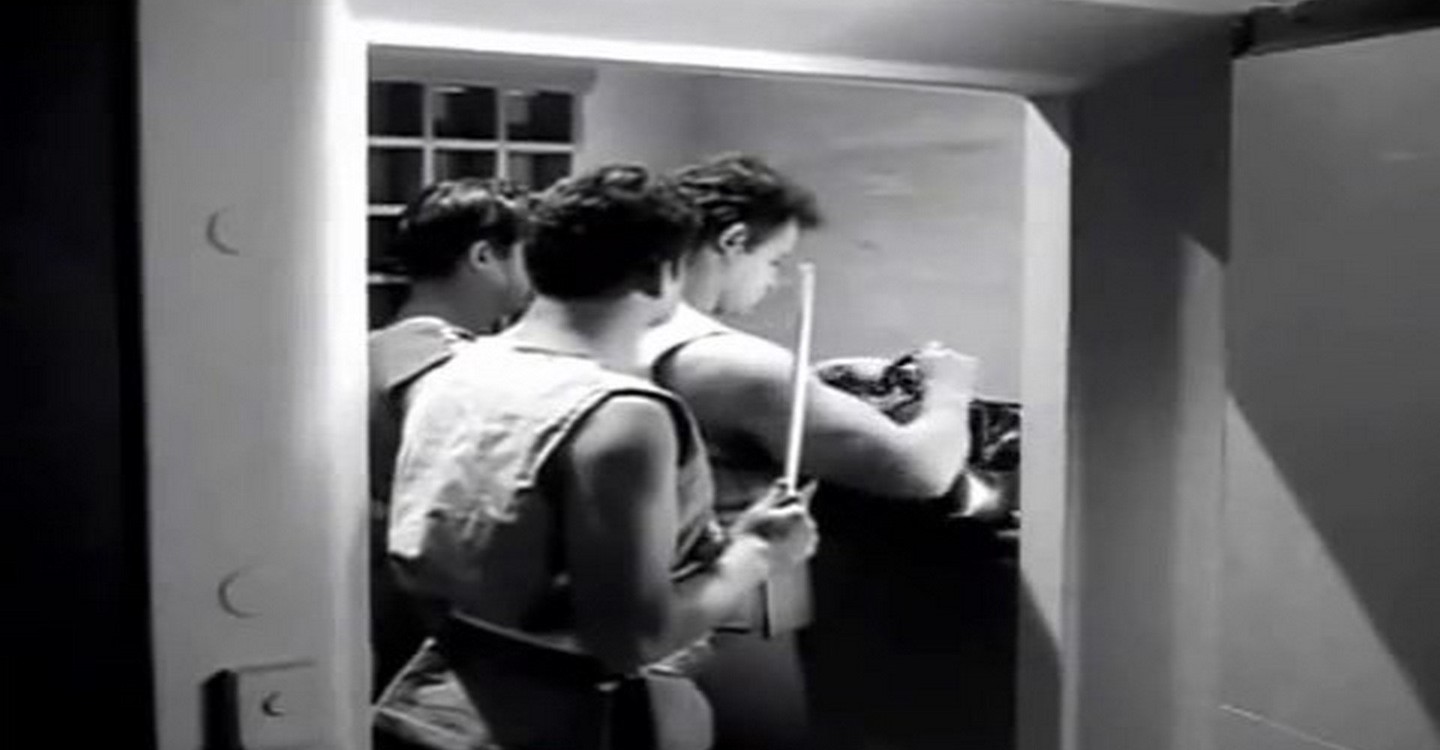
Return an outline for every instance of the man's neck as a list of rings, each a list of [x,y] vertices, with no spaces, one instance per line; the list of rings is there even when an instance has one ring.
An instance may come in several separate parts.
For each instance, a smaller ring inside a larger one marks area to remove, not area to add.
[[[697,310],[708,315],[714,315],[718,310],[721,294],[724,272],[718,251],[708,247],[691,254],[687,262],[687,269],[682,288],[682,296],[687,304]]]
[[[502,317],[502,312],[494,301],[485,299],[479,295],[463,293],[458,289],[436,282],[417,282],[412,288],[410,296],[397,312],[396,320],[419,317],[434,317],[474,333],[488,333]]]
[[[594,301],[575,301],[538,297],[516,324],[506,331],[505,336],[533,345],[595,357],[610,369],[625,371],[637,370],[639,342],[654,313],[650,305],[633,297]]]

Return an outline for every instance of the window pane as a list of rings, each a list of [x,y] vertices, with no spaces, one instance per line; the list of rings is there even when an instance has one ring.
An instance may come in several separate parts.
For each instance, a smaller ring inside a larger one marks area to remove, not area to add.
[[[420,149],[371,148],[369,158],[369,202],[373,204],[400,204],[408,202],[419,190],[422,177],[422,155]]]
[[[569,154],[547,154],[511,153],[508,157],[508,173],[509,179],[519,185],[531,190],[543,190],[562,178],[569,176],[571,169],[571,158]]]
[[[506,138],[513,141],[556,142],[570,142],[572,138],[572,95],[563,93],[510,91],[506,93],[505,102]]]
[[[369,134],[379,136],[422,136],[422,88],[419,84],[394,82],[372,82],[369,86]]]
[[[399,218],[390,216],[371,216],[368,220],[368,269],[373,272],[384,273],[398,273],[399,271],[392,259],[392,242],[398,227]]]
[[[436,150],[435,155],[435,169],[436,179],[454,179],[464,177],[490,178],[496,175],[496,154],[492,151],[450,150]]]
[[[441,138],[492,140],[496,139],[496,92],[490,88],[455,86],[441,86],[435,88],[435,136]]]

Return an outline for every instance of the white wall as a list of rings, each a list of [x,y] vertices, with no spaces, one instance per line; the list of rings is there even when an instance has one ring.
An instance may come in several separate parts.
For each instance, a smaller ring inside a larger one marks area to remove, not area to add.
[[[367,674],[365,591],[364,241],[359,218],[364,214],[363,127],[363,50],[348,37],[344,7],[336,0],[237,3],[143,0],[140,4],[143,177],[143,250],[151,566],[159,745],[162,750],[191,750],[201,746],[201,684],[218,669],[297,658],[314,660],[314,704],[303,712],[319,729],[318,748],[362,748]],[[207,217],[222,209],[218,232],[235,254],[220,253],[206,241]],[[219,605],[218,588],[234,573],[233,603],[251,617],[230,615]]]
[[[689,74],[631,66],[599,66],[594,85],[584,97],[580,119],[581,139],[576,164],[577,171],[616,161],[636,161],[661,170],[670,170],[692,161],[698,152],[696,77]]]
[[[1069,724],[1066,702],[1074,698],[1074,604],[1070,595],[1071,534],[1070,479],[1072,468],[1069,422],[1072,288],[1071,232],[1073,227],[1071,186],[1073,113],[1065,100],[1027,102],[1023,115],[1021,334],[1020,400],[1024,406],[1025,431],[1021,481],[1024,509],[1021,540],[1016,645],[1016,750],[1050,750],[1063,747]]]
[[[1071,372],[1073,559],[1070,569],[1079,639],[1068,645],[1078,657],[1077,747],[1087,750],[1204,750],[1211,747],[1210,728],[1217,679],[1216,570],[1219,552],[1224,394],[1222,300],[1227,240],[1229,58],[1223,34],[1120,73],[1075,101],[1073,286]]]
[[[1227,425],[1226,552],[1223,582],[1223,668],[1218,725],[1225,750],[1315,750],[1322,748],[1433,750],[1440,745],[1440,591],[1434,580],[1440,519],[1440,474],[1433,455],[1440,442],[1438,291],[1440,287],[1440,77],[1440,32],[1431,31],[1254,58],[1238,63],[1235,88],[1234,247],[1225,296],[1231,394]]]
[[[699,144],[705,154],[736,150],[756,153],[816,192],[826,223],[804,237],[797,258],[817,263],[815,358],[855,355],[895,356],[932,338],[983,359],[982,393],[1018,399],[1020,388],[1024,106],[1021,99],[968,92],[889,88],[812,81],[718,77],[704,78],[700,88]],[[735,320],[743,327],[787,344],[794,338],[794,293],[776,292],[752,314]]]

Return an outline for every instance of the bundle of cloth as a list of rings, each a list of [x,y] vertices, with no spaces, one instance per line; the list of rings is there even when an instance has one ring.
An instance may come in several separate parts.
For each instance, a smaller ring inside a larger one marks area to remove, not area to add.
[[[1021,409],[1018,403],[977,397],[971,404],[969,416],[971,443],[964,471],[948,492],[933,500],[950,508],[949,516],[1003,528],[1019,527],[1019,484]],[[925,393],[924,374],[917,365],[912,352],[891,359],[862,357],[828,360],[817,365],[816,374],[824,382],[862,399],[898,423],[908,423],[918,415]]]

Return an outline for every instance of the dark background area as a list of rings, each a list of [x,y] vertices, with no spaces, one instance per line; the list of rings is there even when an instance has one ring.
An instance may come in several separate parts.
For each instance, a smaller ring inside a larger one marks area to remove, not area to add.
[[[816,620],[802,636],[813,725],[826,750],[1008,750],[1015,746],[1016,640],[1019,609],[1018,546],[1012,534],[999,533],[994,526],[946,517],[949,506],[871,497],[833,487],[821,487],[813,506],[825,539],[812,566]]]
[[[0,474],[7,531],[4,664],[6,738],[46,736],[46,747],[153,747],[154,741],[145,536],[144,451],[139,256],[137,44],[134,1],[37,3],[9,25],[2,49],[5,88],[0,189],[0,323],[6,391],[0,406]]]

